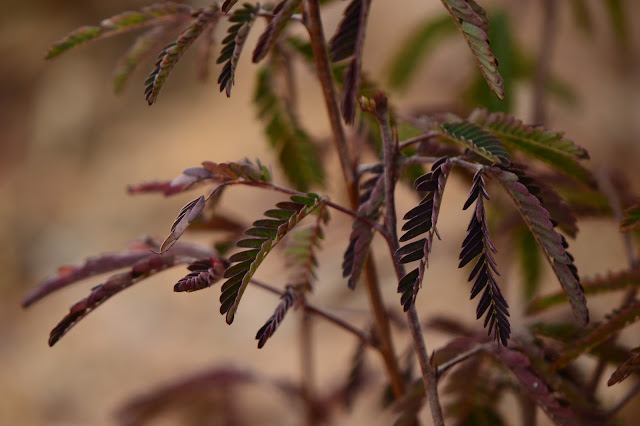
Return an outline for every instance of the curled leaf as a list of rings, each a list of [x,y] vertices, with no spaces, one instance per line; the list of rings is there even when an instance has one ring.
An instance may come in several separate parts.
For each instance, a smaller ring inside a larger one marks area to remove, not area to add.
[[[252,61],[256,63],[260,62],[267,54],[273,46],[294,13],[296,9],[300,4],[302,0],[283,0],[274,8],[274,15],[261,35],[257,43],[253,53]]]
[[[226,262],[216,257],[201,259],[191,263],[188,268],[191,272],[176,283],[174,287],[174,292],[190,292],[199,290],[210,287],[218,281],[222,277],[227,266]]]
[[[288,311],[294,304],[297,298],[295,291],[290,287],[281,295],[281,300],[274,313],[260,329],[256,335],[256,340],[258,340],[258,348],[262,348],[266,342],[275,332]]]
[[[182,208],[173,224],[172,223],[171,231],[160,247],[159,253],[163,253],[170,249],[185,231],[191,222],[192,222],[200,215],[206,204],[206,200],[204,196],[201,196],[188,203]]]

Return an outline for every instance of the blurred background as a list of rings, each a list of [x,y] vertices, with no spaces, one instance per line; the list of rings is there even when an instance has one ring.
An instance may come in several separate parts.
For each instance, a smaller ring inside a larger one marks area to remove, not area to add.
[[[115,62],[133,39],[130,35],[94,42],[46,63],[43,57],[50,44],[78,26],[97,23],[105,17],[149,4],[138,0],[68,0],[24,2],[5,0],[0,20],[0,170],[0,364],[0,425],[114,425],[114,413],[129,398],[216,364],[248,366],[268,375],[295,379],[300,372],[295,311],[260,352],[253,337],[278,303],[278,299],[255,288],[247,292],[232,328],[218,314],[218,290],[174,295],[172,285],[186,273],[180,268],[163,273],[116,296],[81,323],[52,349],[46,345],[49,331],[75,301],[85,297],[91,287],[101,282],[99,277],[62,290],[24,312],[20,307],[21,296],[62,265],[80,263],[86,256],[125,248],[128,242],[145,235],[164,238],[178,211],[195,193],[171,197],[126,195],[126,184],[173,177],[204,160],[233,162],[246,156],[274,164],[251,100],[256,68],[248,56],[264,24],[256,24],[242,57],[231,99],[218,93],[216,66],[209,82],[202,84],[195,79],[194,52],[188,52],[174,70],[154,107],[146,106],[142,84],[153,63],[143,65],[121,97],[111,93],[111,75]],[[629,173],[630,191],[640,193],[637,164],[640,157],[640,30],[640,3],[623,1],[628,33],[622,44],[601,0],[587,0],[592,20],[589,31],[581,30],[568,0],[557,6],[558,34],[552,54],[551,72],[569,88],[569,95],[548,97],[548,128],[566,131],[567,136],[590,151],[590,168],[620,168]],[[452,312],[452,305],[463,320],[473,324],[475,302],[469,302],[466,275],[457,270],[455,261],[468,219],[460,210],[468,188],[452,179],[446,197],[439,231],[443,237],[432,257],[428,281],[418,299],[418,309],[424,316]],[[432,50],[404,91],[391,97],[400,110],[429,109],[458,104],[461,89],[474,73],[474,64],[461,37],[453,37]],[[396,47],[422,21],[443,11],[439,1],[401,0],[391,2],[373,1],[363,67],[367,73],[385,88]],[[335,213],[320,259],[321,273],[312,301],[364,328],[369,323],[363,288],[350,293],[339,273],[350,223]],[[571,247],[582,276],[626,268],[623,245],[613,222],[592,220],[580,222],[581,234]],[[319,389],[330,388],[347,373],[354,340],[317,320],[316,384]],[[536,57],[542,27],[539,0],[481,1],[488,10],[505,9],[518,44]],[[245,413],[256,424],[295,425],[300,414],[281,395],[251,389],[252,409]],[[222,209],[248,224],[279,199],[271,194],[242,188],[226,193]],[[328,138],[328,125],[316,80],[307,75],[300,79],[302,121],[315,137]],[[378,376],[379,391],[368,393],[339,424],[389,424],[393,415],[376,411],[384,381]],[[524,80],[513,84],[513,111],[526,121],[532,119],[532,82]],[[376,247],[387,303],[396,308],[398,298],[384,247]],[[282,287],[282,263],[274,255],[258,273],[259,278]],[[332,35],[347,2],[338,1],[324,9],[325,32]],[[620,296],[591,304],[593,318],[600,318]],[[338,180],[329,181],[325,190],[336,201],[346,201]],[[506,285],[517,330],[519,293]],[[446,342],[445,335],[427,333],[430,351]],[[401,188],[401,212],[413,201],[407,189]],[[517,267],[509,269],[504,261],[503,281],[517,277]],[[604,400],[613,404],[625,384],[606,394]],[[335,157],[327,159],[328,172],[340,177]],[[398,354],[409,346],[401,336],[397,342]],[[196,234],[183,237],[206,242],[209,236]],[[371,355],[368,360],[374,369],[379,359]]]

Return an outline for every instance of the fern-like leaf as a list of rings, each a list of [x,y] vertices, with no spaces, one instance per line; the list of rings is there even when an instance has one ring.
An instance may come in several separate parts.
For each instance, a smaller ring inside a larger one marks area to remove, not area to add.
[[[228,264],[216,257],[211,258],[200,259],[190,264],[188,268],[191,272],[176,283],[174,287],[174,292],[191,292],[210,287],[221,279]]]
[[[561,355],[554,364],[554,368],[558,369],[566,366],[580,355],[588,351],[605,342],[613,336],[617,334],[626,327],[640,319],[640,301],[633,301],[620,309],[607,316],[606,321],[596,327],[580,339],[572,343]]]
[[[121,34],[142,28],[174,22],[184,19],[192,13],[191,7],[171,2],[164,2],[151,5],[143,8],[139,11],[130,11],[119,14],[104,20],[97,26],[84,26],[72,32],[62,39],[52,45],[46,55],[46,59],[51,59],[71,49],[89,41]]]
[[[217,6],[203,8],[192,21],[188,27],[180,33],[175,42],[167,46],[159,55],[154,69],[145,82],[145,93],[147,102],[150,106],[155,102],[168,76],[184,53],[203,32],[211,25],[217,21],[218,17],[219,11]]]
[[[519,150],[544,162],[562,172],[586,184],[593,186],[594,179],[590,172],[581,165],[578,160],[589,159],[588,151],[566,138],[562,132],[552,132],[540,126],[534,126],[525,124],[514,116],[500,112],[490,113],[484,109],[477,109],[470,115],[469,120],[485,129],[499,139],[507,148]]]
[[[356,286],[367,258],[371,243],[373,239],[373,229],[359,220],[355,220],[352,225],[352,230],[350,235],[349,244],[343,256],[343,261],[342,265],[343,273],[343,277],[348,277],[348,287],[353,290]],[[363,192],[360,199],[360,204],[357,210],[357,217],[364,218],[374,221],[378,220],[381,214],[381,208],[384,202],[384,178],[381,168],[374,171],[374,175],[361,185]]]
[[[621,365],[615,370],[608,381],[608,386],[611,386],[624,380],[632,374],[640,373],[640,346],[632,350],[632,355]]]
[[[329,42],[329,49],[332,61],[337,61],[351,57],[353,57],[345,70],[343,88],[343,95],[341,107],[343,117],[346,123],[353,124],[355,118],[357,97],[360,89],[361,79],[362,58],[364,46],[366,26],[371,0],[352,0],[345,10],[343,17],[335,34]]]
[[[469,277],[469,281],[475,279],[471,292],[471,299],[475,298],[480,292],[484,290],[476,311],[477,320],[487,313],[484,324],[488,329],[488,334],[493,333],[493,339],[506,347],[510,336],[510,330],[508,305],[502,294],[493,273],[498,274],[496,262],[493,256],[497,251],[490,238],[485,212],[483,199],[489,200],[485,188],[482,168],[474,175],[472,188],[464,207],[465,211],[475,200],[476,206],[467,230],[467,235],[462,245],[459,267],[463,267],[477,257],[478,259]]]
[[[442,0],[443,4],[464,36],[485,79],[491,89],[500,100],[504,99],[504,93],[503,80],[498,70],[498,62],[491,48],[488,33],[489,21],[485,10],[474,0]]]
[[[302,0],[282,0],[276,7],[274,10],[274,15],[261,35],[257,43],[253,53],[252,60],[255,64],[263,60],[276,42],[291,18],[297,8],[300,4]]]
[[[398,249],[395,254],[398,263],[404,264],[419,260],[419,267],[405,274],[399,282],[397,292],[402,293],[401,300],[404,311],[408,311],[415,302],[417,294],[422,284],[425,270],[428,266],[428,258],[431,251],[434,235],[438,235],[436,226],[445,185],[452,165],[448,158],[444,157],[433,163],[432,171],[416,179],[414,186],[417,191],[427,193],[417,206],[405,214],[404,219],[408,221],[403,225],[402,230],[406,232],[399,238],[400,242],[408,241],[427,233],[426,237],[416,241],[408,243]]]
[[[206,204],[206,200],[204,196],[200,196],[186,204],[181,210],[171,227],[171,231],[160,247],[159,253],[163,253],[170,249],[185,231],[191,222],[192,222],[200,215]]]
[[[299,190],[304,192],[314,185],[320,185],[324,182],[325,174],[322,159],[314,142],[304,129],[300,125],[292,111],[285,104],[282,98],[276,91],[276,81],[274,75],[275,71],[270,67],[264,67],[258,73],[256,87],[253,100],[258,109],[258,116],[265,124],[265,133],[272,147],[276,150],[280,164],[288,180]]]
[[[185,259],[180,259],[173,255],[155,255],[135,263],[129,271],[114,275],[102,284],[93,288],[89,296],[73,305],[70,309],[68,314],[58,323],[50,333],[49,342],[49,346],[52,346],[60,340],[71,328],[92,311],[117,293],[158,272],[181,263],[185,263]]]
[[[225,0],[222,5],[221,7],[221,11],[224,13],[228,13],[232,7],[236,4],[238,0]]]
[[[248,249],[237,253],[229,258],[231,265],[225,272],[224,276],[228,280],[222,285],[220,300],[221,306],[220,310],[221,314],[227,314],[226,319],[228,325],[232,323],[242,296],[249,282],[259,266],[273,247],[307,215],[318,208],[323,204],[321,199],[315,194],[308,194],[308,196],[292,196],[291,201],[276,203],[277,209],[269,210],[264,214],[271,219],[262,219],[254,222],[252,227],[245,231],[245,235],[249,237],[238,242],[235,246]]]
[[[242,8],[234,12],[229,21],[231,24],[227,31],[227,35],[222,42],[222,49],[220,55],[217,60],[217,64],[224,63],[224,65],[218,79],[218,83],[220,86],[220,92],[225,91],[227,96],[230,97],[231,89],[235,82],[235,74],[240,56],[250,30],[257,15],[258,7],[248,4],[244,4]]]
[[[172,30],[165,25],[157,26],[149,30],[137,38],[134,43],[122,57],[117,62],[113,75],[113,89],[116,94],[120,94],[124,90],[127,83],[132,75],[141,63],[149,56],[151,51],[160,45],[163,39],[167,37],[167,34]]]
[[[290,271],[290,282],[297,286],[301,286],[306,290],[311,290],[313,282],[317,279],[316,270],[318,263],[316,255],[316,250],[321,248],[321,242],[324,238],[323,226],[329,221],[329,215],[326,207],[323,205],[318,208],[316,221],[313,226],[296,230],[291,236],[291,242],[285,250],[286,261],[286,265]]]
[[[621,232],[627,232],[636,229],[640,226],[640,199],[638,199],[635,204],[624,211],[624,217],[620,225]]]
[[[506,165],[510,164],[510,156],[497,138],[476,124],[464,121],[454,123],[444,123],[442,127],[444,131],[444,137],[462,145],[469,150],[489,162],[494,164],[496,163]]]
[[[592,278],[587,278],[581,281],[583,289],[585,295],[595,295],[604,294],[628,288],[640,287],[640,272],[629,270],[619,272],[609,273],[604,276],[596,276]],[[552,307],[565,303],[567,300],[563,292],[554,292],[554,293],[543,296],[531,301],[526,310],[526,314],[536,314]]]
[[[504,188],[513,201],[526,224],[529,228],[557,277],[571,304],[575,315],[582,324],[588,323],[589,316],[586,301],[572,257],[565,250],[566,240],[556,232],[550,219],[550,214],[541,204],[538,198],[531,194],[525,185],[520,182],[516,174],[497,168],[491,168],[490,170]]]
[[[274,334],[288,311],[295,303],[297,299],[296,292],[290,287],[285,290],[285,291],[281,297],[281,300],[274,313],[259,330],[256,335],[256,340],[258,340],[258,348],[262,348],[270,337]]]

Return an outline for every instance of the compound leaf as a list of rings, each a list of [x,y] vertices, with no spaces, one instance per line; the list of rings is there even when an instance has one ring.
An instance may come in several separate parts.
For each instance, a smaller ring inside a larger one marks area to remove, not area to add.
[[[260,62],[267,54],[271,49],[282,32],[297,8],[300,4],[302,0],[283,0],[274,8],[274,15],[261,35],[257,43],[253,53],[252,61],[256,63]]]
[[[262,348],[270,337],[274,334],[290,308],[295,304],[297,297],[296,292],[290,287],[285,290],[281,297],[281,300],[274,313],[259,330],[256,335],[256,340],[258,340],[258,348]]]
[[[497,163],[507,165],[510,163],[510,155],[504,148],[500,140],[476,124],[465,121],[461,121],[456,123],[444,123],[442,127],[444,131],[444,137],[460,144],[482,158],[492,163]]]

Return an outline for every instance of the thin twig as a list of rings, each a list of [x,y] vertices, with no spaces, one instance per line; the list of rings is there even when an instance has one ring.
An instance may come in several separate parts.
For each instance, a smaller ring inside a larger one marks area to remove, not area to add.
[[[439,135],[439,133],[435,131],[429,131],[429,132],[422,134],[412,138],[405,141],[400,142],[398,149],[401,151],[406,148],[414,144],[428,141],[435,136]]]
[[[558,13],[556,0],[541,0],[543,12],[541,33],[541,39],[536,67],[534,74],[533,113],[533,122],[537,124],[545,124],[547,113],[546,102],[546,86],[550,71],[552,53],[557,31],[557,17]]]
[[[272,12],[266,11],[262,9],[258,11],[257,16],[264,17],[270,19],[274,17],[274,15]],[[290,18],[291,21],[303,22],[303,18],[301,14],[292,14]]]
[[[327,45],[324,35],[320,13],[319,0],[304,0],[303,5],[303,18],[309,34],[317,73],[322,89],[326,107],[332,131],[334,146],[339,158],[346,187],[352,209],[357,209],[359,202],[358,190],[351,156],[346,142],[346,138],[337,101],[336,91],[327,51]],[[369,300],[375,320],[376,329],[380,343],[380,350],[394,395],[398,398],[404,394],[405,386],[404,380],[398,364],[393,345],[387,312],[384,308],[373,258],[370,254],[364,265],[365,279]]]
[[[363,103],[367,111],[373,114],[380,124],[383,147],[384,181],[385,193],[385,225],[387,232],[391,237],[388,241],[393,253],[398,249],[397,226],[395,203],[396,164],[397,146],[393,139],[389,117],[387,99],[384,95],[378,95],[372,100]],[[416,308],[413,304],[406,313],[414,345],[414,349],[418,359],[422,374],[426,392],[434,425],[439,426],[444,425],[442,409],[438,395],[436,374],[430,364],[426,345],[422,333]],[[404,276],[404,267],[394,259],[394,264],[398,280]]]
[[[402,164],[404,165],[417,164],[432,163],[436,162],[439,158],[435,157],[412,156],[411,156],[410,157],[406,157],[402,159]]]
[[[485,350],[494,343],[490,343],[488,344],[481,344],[473,347],[467,351],[444,363],[438,366],[436,372],[436,378],[439,380],[442,376],[447,371],[456,365],[466,360],[477,353]]]
[[[611,181],[611,177],[607,170],[601,168],[595,173],[599,189],[606,196],[613,213],[615,219],[618,224],[622,222],[623,218],[621,203],[619,196]],[[607,363],[604,358],[600,358],[596,367],[588,384],[588,390],[591,395],[595,394]],[[639,267],[630,234],[628,233],[622,233],[628,263],[631,270],[635,270]],[[637,287],[633,286],[627,290],[622,302],[621,307],[625,307],[635,299],[637,294]],[[603,345],[613,345],[618,336],[614,335]]]
[[[309,313],[316,315],[341,328],[351,333],[368,346],[375,349],[380,350],[379,344],[378,344],[365,333],[342,319],[313,305],[306,303],[304,306],[304,310]],[[281,291],[275,287],[255,279],[251,279],[250,283],[255,286],[261,288],[274,294],[279,296],[283,295]]]
[[[612,409],[607,412],[607,417],[612,417],[616,415],[628,402],[640,392],[640,383],[636,383],[636,385],[623,397],[621,401],[616,404]]]

